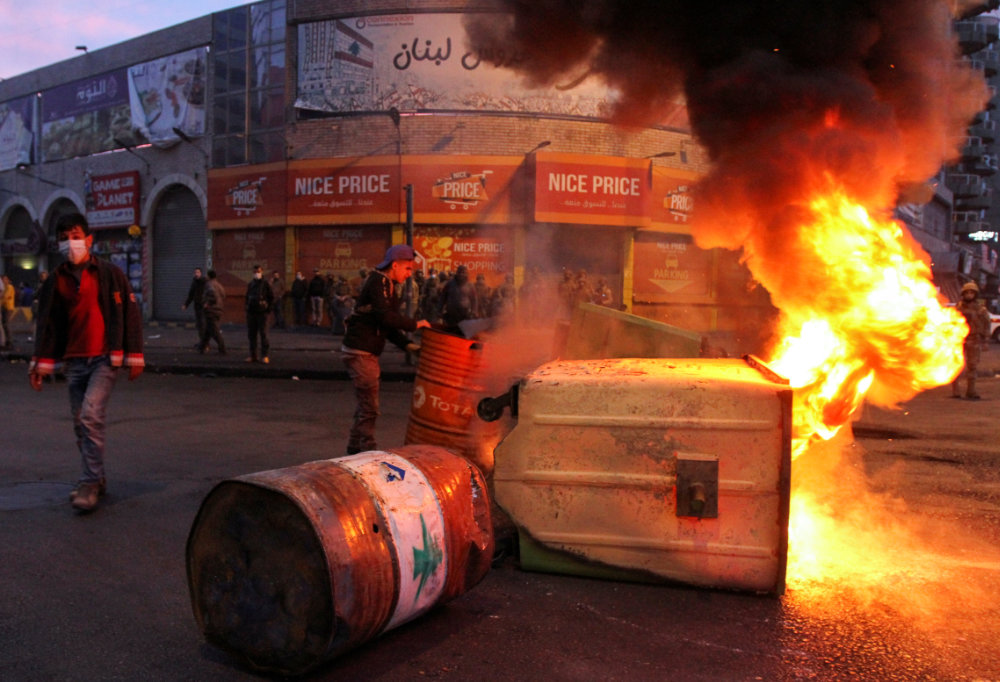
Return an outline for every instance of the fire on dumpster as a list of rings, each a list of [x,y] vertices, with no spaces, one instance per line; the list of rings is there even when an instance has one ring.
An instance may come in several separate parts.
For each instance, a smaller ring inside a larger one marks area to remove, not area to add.
[[[693,134],[710,158],[710,167],[693,190],[692,233],[699,247],[739,250],[755,281],[765,288],[781,314],[772,348],[762,353],[795,390],[793,479],[788,566],[789,585],[801,576],[839,579],[850,572],[853,553],[837,553],[863,534],[867,549],[915,545],[892,519],[893,501],[872,496],[843,453],[851,422],[866,402],[891,408],[929,388],[947,383],[960,368],[965,323],[944,305],[931,281],[928,256],[892,214],[898,204],[924,205],[932,197],[934,179],[942,164],[954,158],[967,126],[989,97],[981,77],[960,58],[950,22],[962,4],[939,0],[806,3],[744,0],[701,5],[683,2],[644,3],[551,1],[513,4],[513,19],[506,26],[468,19],[472,44],[484,49],[504,47],[520,55],[523,74],[531,83],[557,85],[586,77],[603,79],[621,93],[613,112],[624,123],[654,122],[680,95],[686,100]],[[808,571],[800,561],[821,554]]]

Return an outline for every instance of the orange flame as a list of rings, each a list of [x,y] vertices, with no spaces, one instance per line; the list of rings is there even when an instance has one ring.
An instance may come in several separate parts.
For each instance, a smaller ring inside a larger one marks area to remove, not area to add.
[[[794,251],[820,269],[821,292],[772,293],[782,313],[780,342],[768,364],[788,379],[795,390],[793,457],[800,455],[813,441],[831,439],[867,399],[882,406],[893,406],[923,390],[948,383],[960,371],[963,361],[961,347],[968,328],[960,313],[941,305],[927,263],[917,255],[917,248],[896,220],[878,220],[839,191],[810,201],[810,223],[796,232],[801,242]]]

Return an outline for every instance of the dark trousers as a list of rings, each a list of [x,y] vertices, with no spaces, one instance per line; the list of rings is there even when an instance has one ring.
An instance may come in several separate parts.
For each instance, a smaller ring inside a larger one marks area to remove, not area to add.
[[[353,423],[350,430],[347,450],[348,454],[377,449],[375,437],[375,426],[379,411],[379,392],[380,366],[378,357],[368,353],[352,353],[344,352],[342,358],[353,384],[356,400],[356,407]]]
[[[307,324],[306,313],[306,300],[303,298],[294,298],[293,302],[295,325],[300,326],[304,326]]]
[[[203,305],[195,303],[194,306],[194,310],[196,326],[197,331],[200,339],[204,336],[206,324],[206,314]]]
[[[218,347],[220,353],[225,353],[225,344],[222,335],[220,325],[221,316],[206,313],[204,316],[204,324],[200,339],[200,350],[205,353],[209,348],[209,342],[214,339]]]
[[[256,360],[259,357],[263,358],[269,356],[268,323],[267,325],[268,312],[261,313],[247,312],[247,328],[250,352],[250,357]],[[260,343],[260,354],[258,357],[258,336]]]

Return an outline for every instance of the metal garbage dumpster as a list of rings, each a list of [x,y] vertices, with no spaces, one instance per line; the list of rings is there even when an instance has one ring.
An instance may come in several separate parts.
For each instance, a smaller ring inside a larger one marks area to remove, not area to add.
[[[791,389],[763,365],[751,359],[618,359],[550,362],[535,369],[515,387],[516,425],[495,450],[494,494],[498,505],[510,515],[519,532],[523,569],[626,579],[678,581],[689,584],[780,594],[784,589],[790,483]]]
[[[472,588],[488,573],[494,546],[490,501],[481,472],[464,459],[435,446],[406,446],[243,476],[218,484],[202,502],[187,542],[187,575],[196,622],[209,642],[232,653],[256,669],[283,674],[300,674]]]

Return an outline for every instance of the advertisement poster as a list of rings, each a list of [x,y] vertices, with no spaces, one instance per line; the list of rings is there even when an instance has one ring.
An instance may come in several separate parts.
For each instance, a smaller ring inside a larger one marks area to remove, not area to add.
[[[694,173],[670,168],[652,167],[652,186],[650,206],[650,226],[678,233],[690,234],[689,220],[694,209],[694,201],[692,195],[693,186],[697,179]]]
[[[237,227],[276,226],[285,225],[287,174],[284,162],[226,169],[212,169],[208,175],[208,212],[207,221],[209,229],[221,229]]]
[[[36,97],[28,96],[0,103],[0,171],[14,168],[20,163],[31,163],[31,149],[33,140],[34,120],[33,104]]]
[[[126,69],[120,69],[89,78],[62,85],[42,92],[41,103],[41,153],[43,161],[51,161],[87,155],[121,147],[114,139],[132,140]]]
[[[558,153],[540,153],[535,156],[535,218],[536,222],[569,223],[620,226],[646,226],[649,221],[648,206],[651,194],[650,164],[647,160]]]
[[[360,159],[329,159],[295,162],[288,164],[288,222],[295,224],[396,223],[405,207],[399,180],[400,157],[373,156]]]
[[[200,136],[205,134],[205,109],[207,61],[207,47],[190,50],[129,67],[128,72],[128,96],[133,125],[153,144],[169,145],[177,142],[179,138],[172,130],[176,127],[191,136]]]
[[[84,186],[88,222],[91,228],[126,227],[137,223],[140,209],[140,179],[138,170],[113,174],[86,176]]]
[[[312,275],[314,269],[319,269],[322,274],[342,275],[349,280],[357,279],[362,268],[370,270],[381,261],[390,243],[390,231],[385,227],[304,227],[298,229],[298,269],[309,279]]]
[[[371,16],[299,24],[296,108],[330,112],[406,110],[467,110],[550,114],[605,119],[614,95],[604,83],[592,77],[565,89],[557,87],[527,88],[519,77],[504,66],[524,59],[518,54],[482,54],[468,49],[461,13],[436,13]],[[506,15],[497,15],[497,21],[507,21]]]
[[[283,273],[285,264],[285,230],[279,229],[230,230],[217,232],[213,237],[213,262],[219,281],[225,288],[227,293],[223,322],[243,321],[245,317],[244,310],[244,300],[247,284],[252,277],[254,265],[259,264],[267,274],[275,270]]]
[[[505,275],[513,273],[513,255],[511,247],[512,241],[509,228],[437,227],[418,227],[414,236],[414,247],[417,258],[417,266],[426,273],[432,268],[438,271],[448,270],[454,272],[459,265],[465,265],[469,271],[470,280],[474,281],[477,275],[482,274],[489,286],[494,287],[504,282]]]
[[[677,296],[691,296],[706,297],[711,294],[711,280],[714,266],[712,252],[696,247],[688,236],[682,235],[663,235],[639,234],[634,243],[634,272],[633,295],[638,302],[665,302],[676,300]]]
[[[418,222],[455,224],[509,223],[512,218],[513,195],[516,191],[515,178],[519,169],[523,167],[524,157],[484,156],[451,156],[430,155],[403,157],[403,184],[413,184],[414,217]]]

